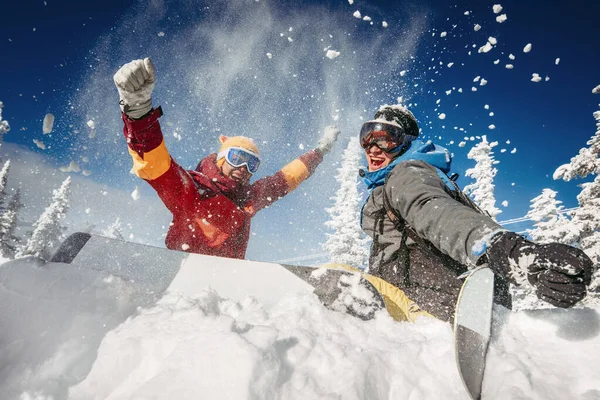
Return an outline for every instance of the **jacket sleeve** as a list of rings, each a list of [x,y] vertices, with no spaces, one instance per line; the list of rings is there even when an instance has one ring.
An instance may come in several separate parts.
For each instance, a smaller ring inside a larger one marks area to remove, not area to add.
[[[199,195],[193,181],[187,172],[172,159],[166,147],[158,120],[162,115],[162,109],[159,107],[140,120],[133,120],[123,113],[122,117],[124,124],[124,135],[127,141],[128,149],[133,161],[132,173],[147,181],[155,190],[167,208],[174,214],[179,214],[191,211],[191,207],[198,202]]]
[[[485,239],[495,233],[504,229],[489,217],[481,214],[457,201],[447,192],[445,184],[439,176],[436,169],[424,161],[416,161],[412,160],[399,163],[392,171],[388,177],[385,187],[386,193],[391,205],[414,230],[423,238],[429,241],[441,251],[461,263],[468,266],[476,265],[481,255],[477,250]]]
[[[311,176],[323,159],[323,155],[320,151],[315,149],[308,152],[291,162],[284,167],[274,175],[262,178],[251,185],[249,199],[245,206],[245,210],[252,215],[291,192],[296,188],[305,180]]]

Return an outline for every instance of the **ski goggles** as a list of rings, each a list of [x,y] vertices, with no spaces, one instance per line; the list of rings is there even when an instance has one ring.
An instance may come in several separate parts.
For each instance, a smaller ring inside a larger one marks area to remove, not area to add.
[[[226,161],[232,166],[238,168],[246,165],[247,170],[252,174],[256,173],[260,165],[260,159],[258,155],[249,150],[239,147],[232,147],[225,149],[219,153],[218,158],[225,157]]]
[[[359,137],[361,146],[365,149],[367,149],[373,145],[375,145],[385,152],[391,153],[404,143],[406,135],[404,129],[398,126],[378,121],[368,121],[362,125]]]

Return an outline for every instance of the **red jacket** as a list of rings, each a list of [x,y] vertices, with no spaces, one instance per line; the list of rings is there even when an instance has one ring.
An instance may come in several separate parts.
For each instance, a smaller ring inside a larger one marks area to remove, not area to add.
[[[195,171],[186,171],[172,159],[166,148],[158,119],[163,113],[160,107],[141,120],[132,120],[123,113],[124,132],[133,161],[133,173],[145,180],[155,189],[160,198],[174,216],[165,241],[167,248],[195,253],[243,259],[245,255],[250,233],[250,220],[254,214],[290,192],[311,175],[322,160],[322,154],[317,150],[310,151],[287,165],[274,175],[262,178],[252,184],[242,184],[223,175],[215,164],[216,154],[212,154],[202,160]]]

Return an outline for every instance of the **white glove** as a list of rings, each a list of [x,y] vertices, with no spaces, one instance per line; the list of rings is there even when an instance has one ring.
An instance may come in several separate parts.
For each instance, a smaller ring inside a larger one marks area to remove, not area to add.
[[[122,66],[115,74],[113,78],[119,93],[121,110],[127,115],[134,119],[138,119],[152,110],[152,93],[156,79],[155,69],[149,57],[132,61]]]
[[[321,153],[326,154],[331,150],[340,133],[340,129],[335,126],[327,126],[324,130],[324,135],[320,138],[316,147]]]

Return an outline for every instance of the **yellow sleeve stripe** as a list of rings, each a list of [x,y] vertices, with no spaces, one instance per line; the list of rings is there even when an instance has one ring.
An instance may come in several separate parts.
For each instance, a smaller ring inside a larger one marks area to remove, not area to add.
[[[293,191],[296,187],[310,176],[308,169],[304,163],[300,160],[296,159],[281,169],[281,173],[282,172],[288,187],[288,191]]]
[[[143,154],[143,158],[135,151],[128,147],[128,150],[133,160],[132,172],[139,177],[146,180],[152,180],[156,179],[165,173],[171,165],[171,159],[163,139],[158,147],[148,152]]]

